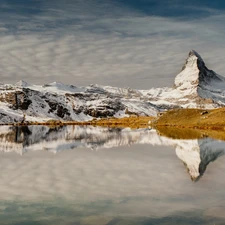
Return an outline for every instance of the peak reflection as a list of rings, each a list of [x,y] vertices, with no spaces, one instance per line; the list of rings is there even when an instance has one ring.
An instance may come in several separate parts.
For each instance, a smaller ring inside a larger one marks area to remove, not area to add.
[[[162,146],[170,146],[174,147],[177,156],[185,165],[190,176],[193,181],[198,181],[199,179],[204,173],[209,163],[216,160],[219,157],[225,154],[225,142],[209,138],[195,139],[173,139],[168,137],[160,136],[156,130],[142,129],[133,130],[128,128],[123,129],[119,128],[115,129],[111,128],[86,126],[87,127],[77,126],[51,127],[43,126],[23,126],[19,127],[1,126],[0,129],[0,152],[15,152],[21,154],[31,151],[46,150],[55,153],[66,150],[73,149],[80,147],[88,148],[92,150],[105,149],[114,147],[125,146],[136,144],[146,144]]]

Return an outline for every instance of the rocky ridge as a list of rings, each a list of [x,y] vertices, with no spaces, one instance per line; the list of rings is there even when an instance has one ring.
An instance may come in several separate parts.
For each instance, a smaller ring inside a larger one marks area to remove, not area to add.
[[[25,82],[21,81],[13,85],[7,84],[0,84],[0,123],[3,124],[34,121],[39,122],[43,122],[51,120],[78,121],[86,121],[95,118],[120,117],[124,117],[132,115],[143,116],[156,116],[158,112],[164,111],[173,108],[205,108],[210,109],[224,106],[225,102],[225,78],[208,69],[200,55],[196,51],[192,50],[189,54],[181,72],[176,76],[174,88],[154,88],[147,90],[137,90],[129,88],[119,88],[107,86],[92,85],[85,87],[78,87],[71,85],[66,85],[55,82],[43,85],[32,85]]]

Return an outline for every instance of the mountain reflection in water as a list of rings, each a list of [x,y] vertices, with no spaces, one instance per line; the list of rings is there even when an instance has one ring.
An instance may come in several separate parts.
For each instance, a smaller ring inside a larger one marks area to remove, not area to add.
[[[224,196],[225,180],[220,178],[224,176],[225,166],[225,157],[215,160],[224,153],[224,142],[208,138],[187,140],[181,135],[185,139],[181,139],[174,133],[168,132],[178,139],[157,135],[157,131],[148,129],[115,129],[89,126],[85,127],[75,126],[56,127],[38,126],[11,127],[6,126],[0,126],[0,224],[13,225],[25,225],[29,224],[46,225],[123,225],[127,224],[136,225],[172,225],[176,224],[183,225],[189,224],[198,225],[224,224],[225,214],[225,200]],[[192,179],[196,181],[202,176],[208,164],[207,170],[199,182],[190,182],[183,165],[184,163]],[[217,161],[208,165],[213,160]]]
[[[119,129],[112,128],[85,126],[67,126],[59,127],[37,126],[22,126],[18,127],[2,126],[0,128],[0,151],[5,152],[16,152],[22,155],[23,154],[30,151],[45,150],[55,153],[66,150],[73,149],[80,147],[90,148],[92,150],[104,149],[122,146],[129,146],[135,144],[146,144],[162,146],[170,146],[174,147],[178,158],[183,161],[192,180],[197,181],[205,172],[208,164],[224,154],[225,152],[225,141],[215,140],[210,138],[194,139],[189,140],[187,139],[173,139],[163,136],[159,136],[156,130],[142,129],[133,130],[128,128],[124,129],[118,128]]]

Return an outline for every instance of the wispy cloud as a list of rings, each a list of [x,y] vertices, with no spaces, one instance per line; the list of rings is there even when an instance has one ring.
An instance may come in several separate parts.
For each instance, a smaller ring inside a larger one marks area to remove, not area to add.
[[[21,79],[34,83],[52,82],[54,80],[77,85],[87,85],[91,83],[119,86],[129,86],[135,88],[149,88],[153,86],[159,86],[172,85],[174,77],[179,71],[189,50],[196,49],[200,53],[211,68],[222,74],[225,69],[223,61],[225,32],[223,28],[225,20],[225,15],[213,12],[208,17],[184,19],[147,15],[124,4],[114,3],[110,1],[76,1],[76,4],[64,4],[60,1],[55,1],[54,7],[51,1],[47,3],[41,1],[40,10],[31,14],[28,6],[26,13],[14,14],[6,10],[1,16],[0,33],[0,74],[1,82],[15,82]]]

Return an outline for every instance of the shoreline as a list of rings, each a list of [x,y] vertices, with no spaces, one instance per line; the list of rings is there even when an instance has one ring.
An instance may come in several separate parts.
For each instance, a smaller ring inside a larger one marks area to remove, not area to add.
[[[1,123],[0,126],[25,126],[38,125],[55,126],[78,125],[85,126],[89,125],[94,126],[121,127],[126,128],[126,127],[135,128],[146,128],[150,127],[155,128],[160,130],[163,128],[189,129],[210,130],[225,130],[225,108],[220,108],[216,109],[212,109],[208,110],[204,109],[175,109],[169,110],[159,114],[158,117],[142,116],[133,116],[121,118],[110,118],[94,119],[90,121],[65,121],[51,120],[44,122],[33,122],[7,123],[5,124]]]
[[[61,126],[72,125],[89,126],[87,125],[94,126],[98,126],[117,127],[126,128],[124,127],[137,128],[144,128],[149,126],[149,121],[156,119],[155,117],[143,116],[137,117],[139,116],[135,117],[131,116],[133,117],[117,118],[110,118],[98,119],[100,120],[95,119],[90,121],[84,121],[80,122],[76,121],[62,121],[52,120],[44,122],[30,122],[16,123],[0,124],[0,126],[28,126],[35,125],[42,126],[40,125],[47,126]]]
[[[41,126],[57,127],[70,125],[87,126],[98,126],[112,128],[131,128],[129,129],[151,128],[155,129],[160,135],[175,139],[193,139],[210,138],[222,140],[225,140],[225,108],[220,108],[218,109],[209,110],[197,109],[175,109],[167,111],[158,115],[158,117],[140,116],[134,116],[122,118],[109,118],[82,122],[74,121],[62,121],[52,120],[45,122],[28,122],[22,123],[4,124],[0,124],[0,126],[11,126],[15,127],[20,126],[30,126],[34,125]]]

